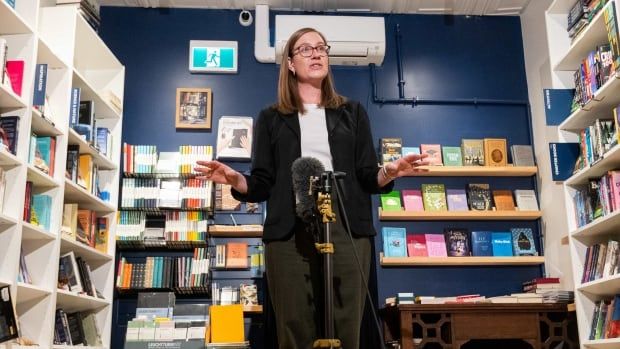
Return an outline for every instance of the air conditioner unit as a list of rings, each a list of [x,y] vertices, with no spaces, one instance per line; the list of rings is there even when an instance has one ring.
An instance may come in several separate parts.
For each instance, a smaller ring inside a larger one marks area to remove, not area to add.
[[[373,63],[381,66],[385,53],[385,26],[383,17],[326,16],[300,15],[276,15],[275,36],[276,63],[281,63],[285,45],[291,34],[301,28],[310,27],[315,29],[324,34],[331,48],[329,56],[331,65],[367,65]]]

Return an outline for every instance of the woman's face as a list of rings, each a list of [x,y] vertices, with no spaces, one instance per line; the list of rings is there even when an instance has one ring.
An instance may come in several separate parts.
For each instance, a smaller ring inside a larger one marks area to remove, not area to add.
[[[308,32],[300,37],[293,47],[293,55],[288,61],[289,70],[295,73],[298,81],[304,83],[320,83],[328,75],[328,58],[326,52],[318,52],[317,47],[325,46],[326,44],[320,35],[315,32]],[[310,49],[312,54],[308,57],[304,57],[300,51],[300,48],[307,51],[311,46],[315,49]]]

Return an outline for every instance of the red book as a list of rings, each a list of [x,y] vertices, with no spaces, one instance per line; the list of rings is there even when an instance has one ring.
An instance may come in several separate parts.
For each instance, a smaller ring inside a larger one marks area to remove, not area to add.
[[[426,241],[424,234],[408,234],[407,237],[407,251],[409,257],[424,257],[428,256],[427,252]]]
[[[6,62],[6,68],[11,84],[12,89],[17,95],[21,96],[22,90],[22,86],[24,70],[24,64],[25,64],[23,60],[10,60]]]

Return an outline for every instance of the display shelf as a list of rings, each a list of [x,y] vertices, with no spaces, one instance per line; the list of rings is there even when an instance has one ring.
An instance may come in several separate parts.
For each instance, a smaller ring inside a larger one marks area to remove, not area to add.
[[[58,182],[48,175],[44,173],[40,170],[36,168],[32,164],[28,164],[27,176],[28,180],[32,182],[35,187],[55,188],[59,186]]]
[[[153,288],[116,288],[118,294],[122,295],[126,295],[133,296],[139,293],[144,292],[173,292],[177,295],[192,296],[209,296],[211,292],[210,286],[199,286],[195,287],[175,287]]]
[[[33,132],[39,136],[58,136],[63,134],[55,125],[51,120],[43,116],[40,111],[36,110],[37,109],[32,108],[32,124],[31,128],[32,132]]]
[[[207,241],[164,241],[158,240],[154,241],[136,240],[116,240],[116,246],[117,250],[149,250],[153,249],[170,250],[192,250],[195,248],[200,248],[208,246]]]
[[[118,210],[123,211],[137,211],[153,213],[162,213],[169,211],[176,211],[199,212],[207,212],[212,213],[213,209],[209,207],[195,208],[183,208],[161,207],[154,207],[150,208],[142,207],[122,207]]]
[[[616,295],[620,289],[620,274],[616,274],[608,277],[599,279],[585,283],[584,283],[577,287],[577,291],[593,295],[600,296],[606,296],[610,297]]]
[[[212,237],[262,237],[263,229],[263,225],[241,225],[237,226],[217,225],[210,225],[208,228],[209,235]]]
[[[80,97],[81,101],[90,100],[94,101],[96,119],[107,118],[118,119],[122,116],[111,106],[109,102],[104,99],[94,86],[90,84],[87,80],[78,70],[74,69],[73,88],[81,88]]]
[[[582,241],[585,240],[595,239],[601,236],[606,235],[615,230],[620,222],[620,210],[618,210],[595,220],[571,232],[571,236],[578,239]]]
[[[68,64],[57,54],[54,51],[45,40],[44,38],[38,36],[38,40],[37,63],[44,63],[48,64],[48,69],[68,69]]]
[[[480,166],[422,166],[418,169],[424,170],[409,176],[410,177],[456,177],[461,176],[466,177],[473,176],[506,177],[529,177],[537,174],[537,166],[525,167],[510,166],[502,167]]]
[[[29,34],[33,33],[32,27],[23,19],[21,15],[8,5],[5,1],[0,1],[0,18],[2,18],[2,21],[0,21],[0,31],[3,35],[20,34]]]
[[[60,253],[62,255],[68,252],[73,251],[79,256],[83,258],[87,261],[91,268],[95,269],[99,266],[106,263],[113,261],[114,257],[110,255],[97,250],[94,248],[80,242],[75,241],[70,239],[63,236],[61,239]]]
[[[25,108],[26,104],[23,99],[23,98],[19,96],[12,90],[10,86],[6,85],[0,84],[0,108],[5,111],[9,111],[17,109]]]
[[[611,339],[588,340],[583,340],[582,343],[586,348],[601,349],[616,349],[620,347],[620,338],[613,338]]]
[[[109,213],[115,211],[115,207],[109,202],[105,202],[87,191],[76,183],[75,183],[65,178],[65,185],[64,189],[65,195],[65,203],[78,203],[80,208],[93,210],[102,213]]]
[[[502,266],[539,265],[544,264],[544,256],[538,256],[501,257],[478,257],[474,256],[468,257],[386,257],[381,251],[380,256],[380,264],[387,267],[392,266],[396,267],[401,266]]]
[[[0,151],[0,166],[9,167],[15,167],[20,165],[23,163],[17,157],[8,151],[3,149],[1,150]]]
[[[69,129],[69,144],[75,144],[79,145],[79,155],[88,154],[92,155],[94,163],[98,166],[100,170],[117,170],[118,166],[110,159],[102,154],[93,146],[92,146],[85,140],[75,131],[73,129]]]
[[[9,225],[13,225],[17,223],[17,220],[14,219],[0,212],[0,226]]]
[[[620,76],[617,72],[614,78],[609,79],[595,94],[593,98],[584,105],[572,113],[558,126],[560,130],[575,132],[578,132],[595,123],[595,120],[607,114],[611,115],[612,109],[620,103],[620,96],[617,92],[620,88]]]
[[[620,145],[616,145],[603,155],[603,158],[593,164],[582,169],[566,180],[565,184],[572,187],[587,185],[589,177],[590,178],[600,177],[605,174],[610,170],[615,169],[620,161]]]
[[[261,305],[244,305],[243,308],[244,313],[249,314],[262,314],[263,310],[263,306]]]
[[[61,308],[68,313],[81,311],[94,310],[107,306],[110,306],[110,301],[86,295],[79,294],[73,293],[69,291],[58,289],[57,292],[57,300],[56,307],[57,309]]]
[[[22,240],[52,240],[56,239],[56,235],[48,231],[43,228],[33,224],[26,222],[22,222]]]
[[[416,211],[384,211],[379,207],[379,219],[383,221],[404,221],[408,220],[423,221],[452,220],[534,220],[539,219],[542,215],[542,211],[442,211],[438,212]]]
[[[603,13],[607,7],[612,6],[612,0],[606,4],[604,8],[600,10],[588,25],[573,41],[568,49],[567,53],[560,59],[553,69],[561,71],[576,71],[579,67],[582,60],[587,56],[589,52],[595,49],[596,45],[607,42],[607,33],[604,21]]]
[[[22,282],[17,282],[17,292],[16,303],[22,303],[27,302],[48,296],[52,293],[51,290],[47,290],[42,288],[35,285],[30,284]]]
[[[81,345],[77,346],[65,345],[53,345],[52,348],[55,349],[106,349],[106,347],[96,346],[85,346]]]

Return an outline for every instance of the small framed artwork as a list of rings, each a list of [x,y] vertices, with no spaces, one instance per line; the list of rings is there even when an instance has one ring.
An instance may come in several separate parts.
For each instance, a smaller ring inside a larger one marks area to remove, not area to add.
[[[177,88],[176,97],[176,118],[175,124],[176,128],[195,129],[211,129],[211,117],[212,93],[210,88]]]
[[[217,141],[217,150],[216,159],[245,160],[250,160],[251,156],[253,118],[240,116],[222,116],[219,120],[218,124]]]
[[[60,257],[59,266],[59,281],[61,278],[63,284],[61,288],[66,289],[67,284],[69,291],[76,293],[80,293],[84,291],[83,285],[81,280],[77,263],[75,255],[73,251],[70,251]]]

